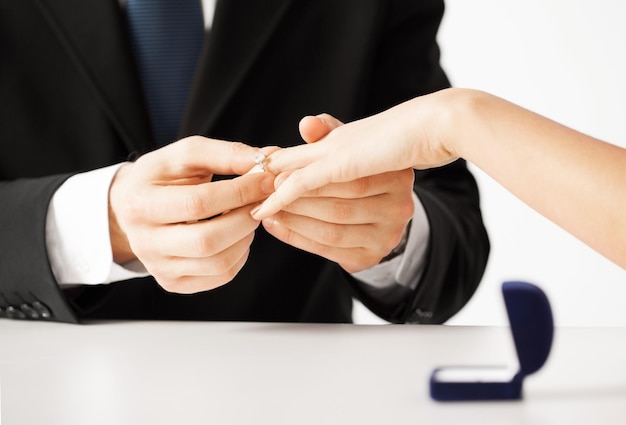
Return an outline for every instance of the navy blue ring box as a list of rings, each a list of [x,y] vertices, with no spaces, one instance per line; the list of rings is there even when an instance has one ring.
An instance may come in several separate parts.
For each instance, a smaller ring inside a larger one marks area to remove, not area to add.
[[[547,359],[552,345],[554,329],[552,310],[545,294],[539,287],[526,282],[513,281],[503,283],[502,290],[514,342],[519,361],[519,369],[493,366],[462,366],[442,367],[434,370],[430,378],[430,394],[433,399],[439,401],[490,400],[513,400],[522,398],[522,387],[524,378],[540,369]]]

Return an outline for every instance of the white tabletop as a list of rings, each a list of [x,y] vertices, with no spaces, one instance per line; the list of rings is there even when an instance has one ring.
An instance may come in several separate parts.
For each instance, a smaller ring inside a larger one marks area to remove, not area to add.
[[[2,425],[56,424],[317,424],[560,424],[626,424],[626,328],[557,328],[553,350],[545,367],[525,380],[523,401],[443,403],[430,400],[427,381],[433,368],[444,365],[485,365],[516,364],[513,344],[507,328],[398,325],[381,326],[171,322],[119,322],[78,325],[0,320],[0,372]]]

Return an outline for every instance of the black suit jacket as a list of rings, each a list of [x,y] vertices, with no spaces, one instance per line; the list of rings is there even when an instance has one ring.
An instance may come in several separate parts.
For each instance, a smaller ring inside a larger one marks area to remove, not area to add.
[[[259,229],[246,265],[231,283],[209,292],[192,295],[167,294],[151,278],[87,287],[70,294],[60,290],[50,269],[45,246],[45,215],[51,196],[69,175],[126,160],[131,155],[153,150],[151,130],[129,44],[126,23],[116,0],[0,0],[0,239],[0,315],[35,317],[48,309],[52,320],[72,322],[89,318],[350,322],[353,294],[384,318],[396,322],[442,323],[461,308],[472,295],[483,273],[489,248],[481,217],[476,185],[462,160],[441,169],[417,172],[415,190],[427,212],[431,230],[426,269],[416,289],[404,302],[388,307],[366,296],[336,264],[283,244]],[[229,0],[218,3],[180,135],[198,134],[261,146],[270,144],[284,146],[301,143],[296,126],[303,115],[327,112],[346,122],[384,110],[401,101],[449,86],[440,65],[436,34],[444,8],[440,0],[317,0],[313,2],[282,0],[247,1]]]

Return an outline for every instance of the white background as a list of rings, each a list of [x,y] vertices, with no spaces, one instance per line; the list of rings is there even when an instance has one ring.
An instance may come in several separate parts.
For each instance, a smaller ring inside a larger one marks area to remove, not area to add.
[[[481,89],[505,98],[584,133],[626,147],[626,2],[622,0],[599,0],[592,2],[557,0],[500,1],[496,0],[448,0],[439,36],[443,65],[453,86]],[[502,281],[514,279],[528,280],[542,287],[551,301],[556,324],[570,326],[626,326],[626,271],[607,260],[525,205],[488,176],[472,166],[481,190],[483,214],[493,247],[487,270],[478,291],[465,308],[447,323],[462,325],[498,325],[507,323],[500,290]],[[381,323],[358,304],[354,317],[357,323]]]

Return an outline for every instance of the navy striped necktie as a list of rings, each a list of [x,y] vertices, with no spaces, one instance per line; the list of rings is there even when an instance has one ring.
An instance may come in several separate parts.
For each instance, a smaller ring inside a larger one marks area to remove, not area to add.
[[[126,7],[132,45],[157,145],[162,146],[175,140],[180,126],[201,51],[204,34],[204,27],[201,0],[127,0]]]

